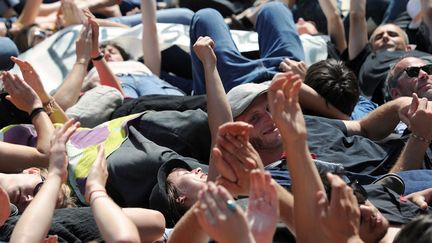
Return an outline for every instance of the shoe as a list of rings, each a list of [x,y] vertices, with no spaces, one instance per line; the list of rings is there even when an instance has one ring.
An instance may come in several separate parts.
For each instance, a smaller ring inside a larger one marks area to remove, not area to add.
[[[389,173],[389,174],[384,175],[377,179],[373,182],[371,183],[374,184],[382,185],[385,187],[392,190],[400,195],[403,195],[405,191],[405,184],[402,178],[398,175],[393,173]]]

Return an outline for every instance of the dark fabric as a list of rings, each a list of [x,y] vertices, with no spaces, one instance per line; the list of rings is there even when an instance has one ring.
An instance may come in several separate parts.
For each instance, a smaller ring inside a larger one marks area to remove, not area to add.
[[[198,161],[208,161],[210,149],[210,137],[206,114],[200,110],[189,110],[184,112],[170,111],[150,112],[143,115],[141,119],[135,123],[131,123],[129,127],[129,135],[126,141],[115,151],[108,158],[108,167],[109,175],[107,183],[107,190],[112,198],[121,206],[136,207],[148,207],[150,194],[157,181],[157,172],[162,164],[173,159],[185,160],[189,159],[184,157],[192,157]]]
[[[211,8],[215,9],[220,12],[222,16],[227,17],[233,14],[237,14],[245,10],[252,5],[254,1],[250,0],[179,0],[179,6],[190,9],[195,12],[201,9],[206,8]]]
[[[387,173],[396,160],[404,145],[403,141],[399,139],[386,141],[385,143],[378,143],[361,136],[346,136],[346,128],[342,121],[313,116],[305,116],[306,125],[308,132],[308,143],[310,151],[317,156],[317,159],[330,162],[341,163],[347,171],[360,173],[364,173],[372,175],[378,175]]]
[[[31,124],[31,120],[29,119],[29,115],[25,112],[17,108],[9,101],[4,97],[8,94],[6,93],[1,93],[0,96],[0,128],[13,124]]]
[[[58,235],[58,242],[65,242],[69,243],[74,242],[76,243],[92,241],[94,240],[100,242],[102,238],[97,227],[96,223],[93,218],[91,210],[89,207],[75,208],[55,209],[51,227],[47,235]],[[0,229],[0,241],[9,241],[12,232],[20,216],[13,216],[8,219]]]
[[[205,95],[193,96],[181,96],[159,95],[152,95],[140,97],[136,99],[128,99],[112,113],[111,119],[117,118],[128,115],[145,111],[150,110],[158,111],[167,110],[173,110],[180,111],[200,109],[206,111],[207,104]]]
[[[406,199],[402,200],[400,196],[391,190],[384,187],[385,186],[371,184],[373,185],[365,185],[364,187],[368,194],[368,200],[382,213],[384,217],[388,219],[391,224],[405,224],[409,222],[419,215],[424,214],[432,214],[432,208],[430,207],[426,210],[420,209],[417,205]]]
[[[432,62],[432,58],[431,54],[415,50],[411,51],[384,51],[376,53],[373,53],[369,46],[366,46],[359,55],[352,60],[348,62],[348,66],[355,72],[359,80],[359,84],[363,95],[370,99],[374,102],[383,105],[386,92],[383,88],[389,70],[399,59],[405,56],[409,56],[418,57]]]

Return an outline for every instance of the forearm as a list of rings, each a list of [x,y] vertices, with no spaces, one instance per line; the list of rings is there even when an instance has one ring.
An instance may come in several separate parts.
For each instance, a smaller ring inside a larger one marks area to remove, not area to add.
[[[395,100],[386,103],[382,105],[357,122],[355,121],[344,121],[347,128],[348,136],[355,135],[361,135],[370,139],[377,140],[382,139],[386,137],[391,134],[396,126],[400,122],[399,114],[399,110],[407,106],[411,103],[412,98],[408,97],[402,97]]]
[[[292,178],[292,192],[294,196],[295,203],[294,210],[294,219],[296,235],[299,242],[318,242],[322,233],[317,231],[315,234],[310,234],[310,228],[313,227],[319,229],[313,226],[318,223],[315,218],[318,215],[315,201],[317,196],[316,197],[318,191],[325,191],[317,170],[312,160],[305,140],[292,140],[288,143],[285,138],[284,145],[285,143],[285,150],[287,154],[288,167]]]
[[[159,45],[157,29],[156,22],[156,2],[153,0],[141,0],[142,22],[143,26],[142,37],[142,44],[143,52],[145,53],[144,58],[144,62],[146,65],[155,75],[160,76],[161,62],[161,53]]]
[[[115,88],[120,91],[121,94],[124,95],[120,80],[114,74],[111,70],[108,64],[104,58],[100,60],[93,61],[93,63],[98,73],[100,81],[100,84],[103,85],[109,86]]]
[[[140,242],[139,234],[137,228],[130,219],[126,216],[118,205],[114,203],[110,197],[104,192],[96,192],[92,194],[91,202],[90,202],[93,215],[104,240],[108,242]]]
[[[53,13],[58,11],[59,10],[61,5],[61,1],[58,1],[56,2],[44,4],[41,5],[39,11],[39,16],[46,16]]]
[[[275,183],[279,204],[279,217],[284,223],[290,231],[292,233],[295,235],[294,211],[294,199],[293,195],[280,185],[277,183]]]
[[[12,234],[10,242],[41,242],[45,239],[50,228],[54,210],[58,199],[58,193],[62,184],[60,176],[56,175],[49,175],[46,181],[39,192],[23,213],[20,218]]]
[[[32,122],[35,128],[37,135],[37,143],[36,147],[38,151],[44,155],[48,156],[51,144],[50,141],[52,135],[54,131],[54,128],[52,123],[46,112],[39,112],[32,120]]]
[[[365,10],[365,0],[351,0],[350,7],[350,21],[349,38],[348,51],[350,60],[354,59],[365,47],[368,43],[367,26]]]
[[[21,173],[24,169],[32,167],[41,167],[46,168],[48,167],[49,155],[48,153],[45,154],[40,152],[35,148],[27,146],[8,143],[6,142],[0,142],[0,171],[4,173]],[[13,163],[9,162],[13,161]]]
[[[342,21],[339,11],[336,5],[336,0],[319,0],[319,3],[326,17],[327,23],[327,31],[332,41],[336,46],[339,52],[342,53],[346,48],[345,34],[345,30]]]
[[[41,4],[42,4],[42,0],[34,0],[30,1],[26,1],[24,8],[17,21],[21,26],[26,26],[31,24],[35,22],[35,20],[39,13],[39,9]]]
[[[225,91],[217,69],[215,65],[205,65],[204,69],[205,71],[206,92],[207,96],[207,109],[209,126],[212,139],[212,149],[216,141],[219,127],[227,122],[233,121],[233,119],[230,106],[226,97]],[[215,180],[218,174],[216,169],[210,158],[209,171],[209,180]]]
[[[62,84],[56,92],[54,97],[59,106],[64,110],[66,110],[72,106],[78,101],[81,91],[82,85],[84,78],[87,73],[86,66],[82,63],[75,63],[72,68],[72,69]]]
[[[429,143],[415,138],[412,135],[408,140],[408,141],[401,153],[397,161],[390,171],[392,173],[409,170],[420,169],[423,167],[423,162],[424,156],[429,145]]]
[[[195,203],[192,208],[188,210],[184,216],[177,222],[171,235],[168,240],[168,243],[186,242],[195,243],[201,243],[208,242],[209,238],[207,234],[201,227],[198,221],[194,212],[194,209],[198,207],[198,203]],[[193,233],[191,233],[191,229],[193,229]]]
[[[432,43],[432,0],[421,0],[422,11],[424,12],[423,16],[423,20],[428,29],[429,37],[428,35],[430,43]]]
[[[332,105],[327,103],[325,99],[312,88],[306,84],[302,84],[300,89],[299,96],[299,102],[302,108],[305,108],[314,112],[318,114],[329,118],[345,120],[350,120],[349,116],[343,113],[336,108]]]

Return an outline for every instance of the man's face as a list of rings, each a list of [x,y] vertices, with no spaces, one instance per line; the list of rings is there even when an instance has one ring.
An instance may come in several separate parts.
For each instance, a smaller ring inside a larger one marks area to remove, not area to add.
[[[405,41],[403,30],[397,26],[393,24],[385,24],[387,25],[382,25],[376,28],[372,35],[371,40],[372,49],[377,52],[387,50],[387,51],[404,50],[408,50],[408,45]]]
[[[387,219],[380,213],[376,207],[372,205],[369,201],[366,201],[365,204],[360,205],[361,220],[360,225],[360,229],[359,233],[361,238],[364,242],[377,242],[384,237],[389,227],[389,223]]]
[[[197,168],[190,171],[186,169],[182,168],[177,168],[172,170],[170,174],[168,175],[167,180],[174,184],[178,191],[180,192],[181,196],[185,196],[186,200],[185,201],[185,206],[190,207],[198,200],[198,192],[203,188],[206,183],[207,179],[207,174],[203,172],[201,168]]]
[[[412,57],[402,59],[399,63],[397,63],[394,69],[394,77],[398,78],[396,87],[393,88],[389,91],[393,99],[398,97],[405,96],[412,96],[413,93],[417,93],[420,98],[427,98],[428,100],[432,100],[432,76],[427,73],[427,71],[420,69],[417,76],[411,77],[405,70],[410,67],[421,67],[429,63],[421,59]]]
[[[27,206],[28,206],[40,188],[42,184],[42,178],[39,173],[34,172],[34,173],[10,174],[8,181],[6,185],[2,185],[6,191],[10,199],[11,203],[17,206],[18,210],[22,213]]]
[[[299,35],[305,34],[314,35],[318,34],[318,29],[317,31],[316,27],[313,22],[309,21],[305,21],[303,18],[299,18],[296,24],[296,28]]]
[[[235,121],[244,121],[254,126],[250,134],[250,141],[256,150],[269,150],[281,148],[282,144],[281,136],[278,129],[273,121],[272,117],[268,108],[267,96],[266,94],[262,94],[254,100],[251,104],[240,116],[236,117]]]

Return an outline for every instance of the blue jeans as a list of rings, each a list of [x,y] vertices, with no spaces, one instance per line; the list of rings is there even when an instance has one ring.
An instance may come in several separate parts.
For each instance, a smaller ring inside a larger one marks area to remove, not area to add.
[[[200,36],[209,36],[214,40],[215,44],[214,50],[217,57],[217,66],[226,92],[238,85],[244,83],[258,83],[272,79],[275,73],[279,71],[279,65],[283,58],[287,57],[294,60],[304,60],[304,54],[302,45],[300,39],[296,30],[291,11],[286,6],[279,2],[272,2],[264,5],[259,13],[257,17],[256,31],[258,32],[258,39],[261,59],[253,60],[245,57],[241,55],[234,42],[227,26],[224,22],[223,18],[216,10],[210,9],[199,10],[194,16],[192,20],[190,31],[191,50],[193,45]],[[193,51],[191,51],[192,63],[193,87],[193,94],[205,94],[204,76],[203,67],[200,61]]]
[[[185,94],[178,88],[160,79],[154,75],[142,74],[139,75],[135,74],[127,74],[125,75],[118,75],[118,77],[121,81],[121,85],[123,89],[125,96],[131,98],[137,98],[141,96],[148,95],[157,95],[155,94],[164,95],[173,95],[184,96]]]
[[[170,9],[165,9],[156,11],[157,23],[174,23],[186,25],[189,25],[194,14],[194,12],[188,9],[184,8],[174,8]],[[142,23],[140,12],[139,14],[127,16],[115,17],[110,18],[111,21],[127,25],[131,27],[135,26]]]

